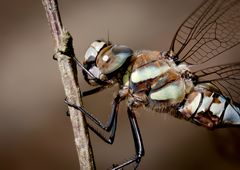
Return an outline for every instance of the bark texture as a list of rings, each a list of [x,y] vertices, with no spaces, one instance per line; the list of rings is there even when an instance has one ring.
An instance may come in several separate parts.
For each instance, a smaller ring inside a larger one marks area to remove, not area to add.
[[[80,90],[77,77],[77,72],[76,65],[72,58],[75,54],[74,55],[74,50],[72,44],[72,38],[69,32],[68,32],[63,28],[58,8],[57,0],[42,0],[43,5],[45,9],[49,25],[51,29],[52,36],[55,42],[55,58],[57,59],[60,73],[62,81],[66,96],[68,101],[77,105],[81,105],[82,104],[80,96]],[[85,117],[80,111],[73,108],[69,106],[69,112],[73,130],[74,134],[74,138],[79,160],[80,169],[87,170],[91,170],[95,169],[95,165],[90,141],[88,130]]]

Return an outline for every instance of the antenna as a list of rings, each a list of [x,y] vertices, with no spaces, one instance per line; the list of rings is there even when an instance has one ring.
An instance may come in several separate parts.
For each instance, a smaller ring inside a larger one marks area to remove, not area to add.
[[[111,44],[109,40],[109,36],[110,38],[109,33],[109,29],[107,29],[107,45],[110,45]]]

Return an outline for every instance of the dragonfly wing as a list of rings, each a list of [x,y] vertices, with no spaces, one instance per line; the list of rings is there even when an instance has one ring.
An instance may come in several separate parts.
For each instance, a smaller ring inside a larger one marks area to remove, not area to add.
[[[170,54],[177,57],[178,61],[183,62],[190,64],[200,64],[206,62],[227,50],[235,46],[240,43],[240,0],[205,0],[183,23],[179,28],[176,33],[173,39],[170,49]]]

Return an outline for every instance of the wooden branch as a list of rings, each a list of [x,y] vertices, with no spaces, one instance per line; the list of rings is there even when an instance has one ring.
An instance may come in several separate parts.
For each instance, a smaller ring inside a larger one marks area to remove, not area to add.
[[[77,75],[76,65],[72,58],[75,54],[74,53],[72,42],[72,38],[69,32],[68,32],[63,28],[57,4],[57,0],[42,0],[43,5],[45,9],[47,17],[51,30],[52,35],[55,41],[55,56],[58,61],[58,64],[66,96],[69,102],[74,103],[78,105],[82,104],[80,98],[80,90],[78,82]],[[88,131],[86,124],[85,116],[79,111],[69,106],[69,112],[75,139],[75,143],[79,159],[80,169],[87,170],[91,170],[95,169],[95,165]]]

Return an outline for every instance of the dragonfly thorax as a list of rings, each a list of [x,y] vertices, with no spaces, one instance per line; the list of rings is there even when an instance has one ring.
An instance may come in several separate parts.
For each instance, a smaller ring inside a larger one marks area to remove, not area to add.
[[[144,105],[158,111],[166,111],[170,109],[175,109],[184,99],[186,95],[190,92],[193,87],[193,84],[190,78],[189,79],[182,76],[182,74],[188,71],[187,65],[176,65],[174,61],[162,55],[157,51],[139,51],[134,53],[131,64],[130,64],[129,68],[124,77],[124,85],[128,87],[130,92],[129,97],[130,104],[138,106]]]

